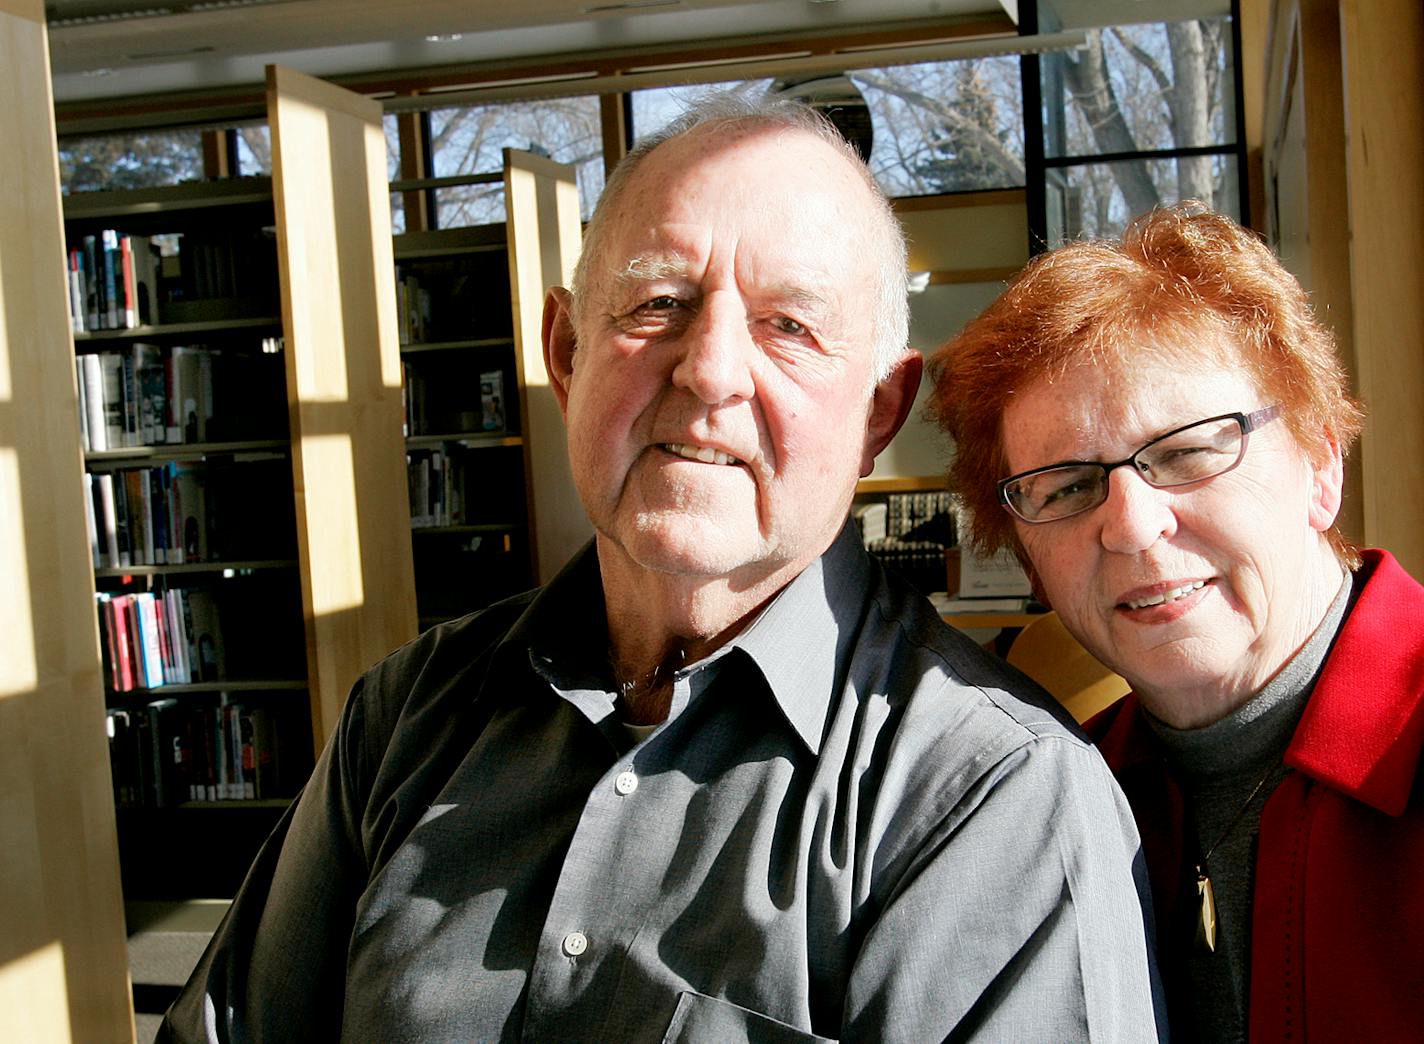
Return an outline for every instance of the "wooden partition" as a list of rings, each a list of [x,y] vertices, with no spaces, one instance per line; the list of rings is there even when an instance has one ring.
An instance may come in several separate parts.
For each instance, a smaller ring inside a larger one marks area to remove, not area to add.
[[[1340,0],[1339,11],[1342,60],[1354,339],[1360,389],[1370,412],[1361,452],[1365,542],[1390,549],[1415,577],[1424,577],[1424,382],[1424,5],[1418,0]]]
[[[402,423],[402,399],[385,142],[380,104],[317,79],[277,67],[268,67],[268,106],[272,143],[299,552],[301,565],[314,740],[319,748],[333,728],[352,683],[365,668],[415,635],[417,624]]]
[[[44,11],[40,0],[0,0],[0,77],[6,102],[0,106],[0,354],[0,571],[6,587],[0,602],[0,979],[0,1039],[8,1042],[125,1041],[133,1039],[113,801],[110,787],[98,634],[83,498],[81,450],[63,263],[64,247]]]
[[[547,287],[569,284],[579,254],[581,231],[579,201],[574,169],[528,153],[505,150],[508,253],[515,322],[515,355],[519,373],[530,512],[535,524],[531,533],[538,583],[546,583],[593,534],[572,481],[561,413],[550,386],[542,352],[542,304]]]
[[[1361,386],[1354,344],[1353,302],[1350,269],[1350,237],[1347,188],[1338,0],[1290,0],[1277,6],[1265,62],[1259,63],[1266,78],[1256,96],[1271,103],[1261,116],[1265,144],[1262,151],[1263,198],[1268,199],[1260,225],[1285,265],[1308,291],[1317,316],[1334,334],[1356,390]],[[1347,462],[1344,498],[1339,518],[1343,532],[1355,542],[1366,541],[1360,458],[1354,456]]]

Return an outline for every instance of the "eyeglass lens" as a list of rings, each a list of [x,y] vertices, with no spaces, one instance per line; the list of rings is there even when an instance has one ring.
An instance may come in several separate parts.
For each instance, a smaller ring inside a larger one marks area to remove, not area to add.
[[[1140,476],[1152,486],[1162,488],[1189,484],[1219,475],[1233,468],[1241,459],[1244,443],[1242,426],[1236,418],[1207,420],[1149,443],[1121,464],[1132,464]],[[1048,521],[1090,510],[1107,499],[1110,464],[1070,464],[1037,472],[1009,482],[1003,489],[1012,509],[1027,521]]]

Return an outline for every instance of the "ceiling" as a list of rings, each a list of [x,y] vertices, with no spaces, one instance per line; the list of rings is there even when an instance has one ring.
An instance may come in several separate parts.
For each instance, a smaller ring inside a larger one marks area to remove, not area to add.
[[[478,0],[148,0],[46,0],[56,102],[222,88],[262,83],[266,63],[279,63],[316,76],[333,77],[537,57],[699,44],[716,39],[881,29],[900,23],[994,20],[1012,32],[1016,0]]]
[[[146,0],[46,0],[55,101],[61,104],[176,92],[208,92],[262,84],[267,63],[279,63],[322,78],[367,77],[398,71],[562,58],[574,54],[608,54],[706,45],[709,41],[843,34],[908,26],[952,29],[959,22],[1013,34],[1021,0]],[[1225,15],[1231,0],[1037,0],[1042,31]]]

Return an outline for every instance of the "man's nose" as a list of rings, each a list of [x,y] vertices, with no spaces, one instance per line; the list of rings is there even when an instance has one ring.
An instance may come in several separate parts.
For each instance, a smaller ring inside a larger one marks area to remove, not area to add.
[[[1177,525],[1173,504],[1173,491],[1155,488],[1131,467],[1121,467],[1107,475],[1108,489],[1107,498],[1097,509],[1101,527],[1100,539],[1105,549],[1111,552],[1133,554],[1149,549],[1159,538],[1169,538],[1175,533]]]
[[[736,294],[713,293],[707,295],[696,319],[686,330],[680,348],[682,355],[672,373],[673,385],[687,390],[709,405],[751,398],[755,391],[752,369],[757,349],[748,326],[748,315]]]

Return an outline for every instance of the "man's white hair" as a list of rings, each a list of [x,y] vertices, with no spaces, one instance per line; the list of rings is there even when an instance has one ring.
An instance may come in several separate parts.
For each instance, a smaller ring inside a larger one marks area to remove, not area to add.
[[[802,103],[768,96],[752,97],[743,92],[726,91],[704,96],[665,127],[635,145],[610,175],[594,213],[585,229],[582,248],[573,279],[574,319],[582,327],[594,266],[599,263],[607,226],[637,168],[661,144],[700,129],[781,129],[807,132],[831,146],[857,171],[866,187],[871,202],[869,247],[877,257],[878,285],[869,289],[875,383],[887,377],[907,345],[909,320],[907,247],[903,230],[882,190],[861,158],[828,119]]]

